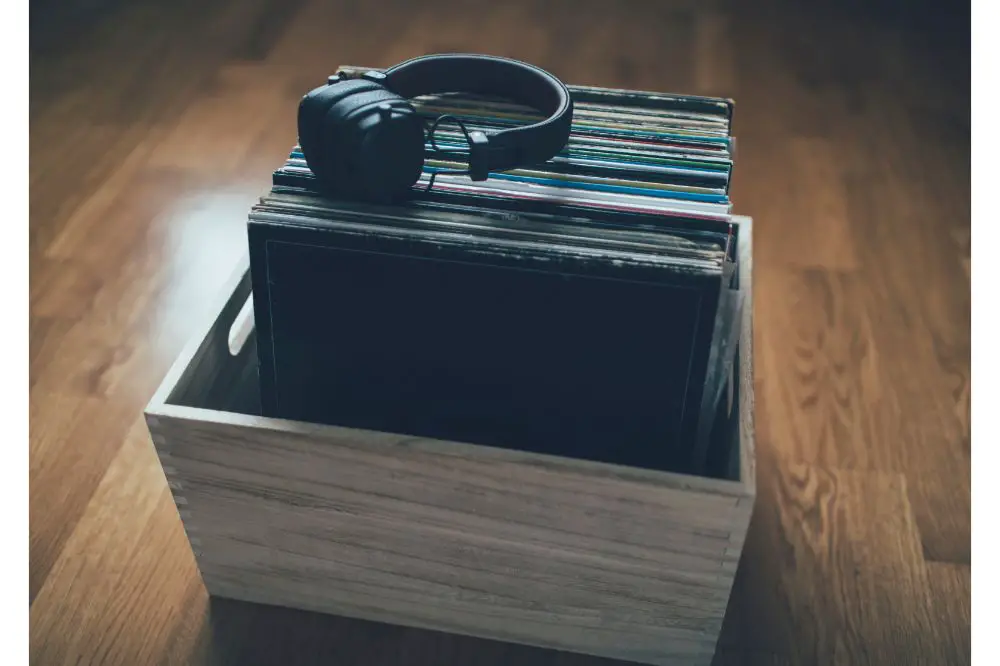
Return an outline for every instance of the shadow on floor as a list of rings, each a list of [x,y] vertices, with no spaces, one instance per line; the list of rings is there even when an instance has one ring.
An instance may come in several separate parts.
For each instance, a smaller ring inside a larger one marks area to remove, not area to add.
[[[218,598],[211,599],[209,629],[203,640],[201,662],[218,666],[328,666],[332,664],[364,664],[368,666],[443,666],[453,664],[484,666],[625,666],[623,662],[425,630],[401,627],[316,613]]]

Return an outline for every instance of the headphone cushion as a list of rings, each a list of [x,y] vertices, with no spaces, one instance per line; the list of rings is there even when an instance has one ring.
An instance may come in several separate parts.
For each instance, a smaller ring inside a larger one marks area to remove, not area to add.
[[[419,177],[423,166],[424,146],[424,130],[422,121],[409,101],[377,84],[342,97],[330,107],[324,122],[323,151],[330,161],[329,188],[371,201],[389,202],[407,193]]]
[[[409,101],[376,82],[363,79],[353,79],[316,89],[304,98],[299,111],[299,145],[322,190],[332,194],[350,194],[374,201],[391,201],[408,193],[422,172],[424,149],[424,130],[422,121]]]
[[[384,88],[380,84],[362,79],[342,81],[336,84],[321,86],[309,92],[300,102],[298,113],[298,123],[299,145],[313,174],[322,182],[329,183],[334,180],[332,171],[337,160],[336,154],[331,155],[325,148],[329,141],[329,134],[334,128],[329,125],[331,109],[339,102],[356,94]]]

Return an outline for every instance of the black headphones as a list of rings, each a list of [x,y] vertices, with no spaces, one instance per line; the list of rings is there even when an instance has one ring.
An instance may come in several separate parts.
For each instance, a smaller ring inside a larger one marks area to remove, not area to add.
[[[463,130],[469,143],[468,174],[474,181],[485,180],[490,172],[543,163],[563,149],[569,137],[573,105],[567,86],[541,68],[511,59],[483,55],[447,54],[414,58],[382,72],[372,71],[351,79],[340,73],[329,78],[327,84],[309,92],[301,101],[298,113],[299,145],[310,168],[323,189],[335,194],[382,202],[393,201],[409,195],[423,170],[425,142],[424,123],[407,98],[429,94],[459,92],[502,97],[549,115],[539,123],[488,133]]]

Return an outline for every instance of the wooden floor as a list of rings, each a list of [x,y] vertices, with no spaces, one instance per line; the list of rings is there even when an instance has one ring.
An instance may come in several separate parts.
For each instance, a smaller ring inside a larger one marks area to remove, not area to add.
[[[921,3],[816,2],[808,14],[791,2],[527,0],[504,1],[143,0],[102,4],[102,13],[81,27],[32,20],[30,248],[30,645],[32,664],[435,664],[597,664],[596,659],[207,598],[140,415],[144,405],[245,247],[244,215],[294,141],[296,100],[340,63],[388,65],[413,55],[445,50],[467,50],[515,56],[545,66],[570,82],[732,96],[736,101],[737,164],[732,195],[738,212],[755,217],[759,497],[720,644],[718,665],[968,664],[970,646],[969,244],[969,24],[933,17]]]

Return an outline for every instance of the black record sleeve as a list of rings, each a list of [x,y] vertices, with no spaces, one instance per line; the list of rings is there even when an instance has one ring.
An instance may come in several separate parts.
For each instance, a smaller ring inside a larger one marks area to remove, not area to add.
[[[322,220],[291,224],[251,219],[248,227],[263,414],[269,416],[539,452],[658,469],[684,469],[691,458],[722,276],[687,270],[639,257],[614,258],[570,249],[558,252],[500,242],[448,241],[398,229]]]

